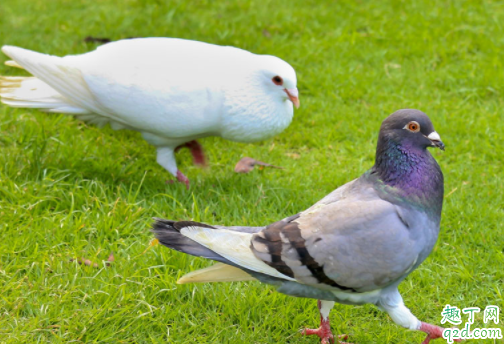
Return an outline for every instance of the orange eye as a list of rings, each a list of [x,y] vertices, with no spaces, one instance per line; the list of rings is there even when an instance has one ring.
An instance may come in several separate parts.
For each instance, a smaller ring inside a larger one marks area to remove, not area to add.
[[[276,76],[272,78],[273,83],[276,85],[283,85],[283,80],[280,76]]]
[[[408,123],[407,128],[409,130],[412,132],[419,132],[420,130],[420,126],[418,122],[414,121]]]

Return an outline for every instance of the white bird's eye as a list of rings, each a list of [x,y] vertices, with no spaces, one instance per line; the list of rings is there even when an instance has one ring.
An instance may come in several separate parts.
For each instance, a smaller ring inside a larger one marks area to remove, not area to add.
[[[281,85],[279,86],[283,85],[283,80],[280,76],[276,76],[272,78],[273,83],[276,85]]]

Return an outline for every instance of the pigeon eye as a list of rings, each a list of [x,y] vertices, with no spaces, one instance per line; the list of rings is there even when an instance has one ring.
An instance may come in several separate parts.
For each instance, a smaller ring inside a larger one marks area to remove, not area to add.
[[[283,85],[283,80],[280,76],[276,76],[272,78],[273,83],[276,85]]]
[[[408,123],[406,127],[409,131],[414,132],[418,132],[420,131],[420,127],[419,123],[415,121],[410,121],[412,122]]]

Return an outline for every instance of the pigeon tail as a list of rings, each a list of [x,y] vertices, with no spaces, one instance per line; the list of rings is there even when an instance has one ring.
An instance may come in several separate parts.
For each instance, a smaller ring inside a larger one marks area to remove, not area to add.
[[[155,218],[152,231],[160,242],[165,246],[175,250],[195,256],[203,257],[221,262],[206,268],[194,271],[187,274],[180,278],[177,282],[178,284],[212,282],[220,282],[243,281],[254,280],[256,279],[241,269],[237,268],[235,264],[213,251],[181,234],[179,231],[186,227],[216,228],[205,224],[192,221],[174,221]]]
[[[2,52],[13,59],[13,61],[7,61],[6,65],[27,70],[33,77],[0,77],[0,102],[13,107],[24,108],[37,108],[45,112],[60,113],[72,115],[79,119],[101,127],[108,123],[112,125],[113,129],[121,129],[125,127],[120,121],[112,121],[109,114],[98,104],[90,91],[79,70],[67,64],[63,58],[40,53],[12,46],[2,46]]]
[[[242,227],[218,227],[192,221],[175,221],[159,219],[155,219],[152,230],[156,237],[161,243],[169,248],[192,255],[214,260],[235,267],[235,269],[219,269],[225,276],[214,281],[229,280],[230,276],[238,276],[232,280],[243,280],[243,276],[250,280],[249,276],[244,275],[249,274],[259,279],[264,275],[278,279],[294,281],[294,279],[279,272],[275,268],[271,267],[255,256],[251,248],[252,232],[258,228]],[[246,274],[237,275],[236,268],[243,270]],[[182,281],[179,283],[190,283]]]
[[[189,226],[193,226],[207,228],[214,228],[214,227],[204,224],[191,221],[176,221],[154,218],[155,221],[152,226],[152,231],[161,244],[171,249],[198,257],[202,257],[231,265],[235,265],[230,261],[206,247],[187,237],[180,233],[180,230]]]
[[[177,282],[177,284],[197,283],[218,282],[247,281],[251,281],[256,279],[246,272],[236,267],[230,265],[219,263],[213,265],[206,268],[197,270],[184,275]]]
[[[58,92],[41,80],[34,77],[0,77],[0,94],[1,102],[12,107],[25,108],[36,108],[46,112],[52,112],[70,114],[76,115],[81,114],[89,114],[87,110],[81,108],[64,97]]]

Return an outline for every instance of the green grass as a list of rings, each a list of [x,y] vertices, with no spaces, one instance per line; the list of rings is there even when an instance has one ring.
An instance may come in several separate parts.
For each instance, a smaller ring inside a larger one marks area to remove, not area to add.
[[[461,307],[497,305],[504,311],[503,289],[503,185],[504,5],[496,1],[352,1],[327,2],[292,0],[268,1],[163,1],[1,0],[0,5],[0,42],[58,55],[87,52],[97,45],[82,42],[87,35],[108,37],[114,40],[134,36],[173,36],[236,46],[256,52],[276,55],[290,62],[297,70],[302,104],[289,128],[278,137],[255,144],[235,144],[214,137],[202,140],[211,161],[208,169],[193,168],[188,151],[178,153],[179,166],[193,182],[189,192],[181,185],[164,184],[170,176],[155,161],[154,149],[133,132],[95,128],[65,116],[0,106],[0,343],[318,343],[317,338],[304,338],[295,332],[302,327],[319,325],[315,300],[286,297],[257,282],[179,286],[174,283],[183,273],[208,265],[206,261],[170,251],[158,245],[144,253],[152,237],[148,230],[153,216],[238,225],[263,225],[305,209],[333,189],[359,176],[372,165],[380,121],[398,108],[418,108],[429,114],[447,147],[446,152],[433,152],[445,174],[446,193],[440,238],[431,256],[399,286],[406,304],[419,319],[440,325],[442,307],[447,303]],[[353,343],[421,343],[424,335],[401,329],[373,306],[352,307],[337,305],[330,316],[336,333],[350,333]],[[247,176],[233,173],[234,164],[245,155],[281,166],[286,170],[255,170]],[[85,257],[99,264],[99,268],[80,266],[69,259]],[[0,75],[16,75],[21,71],[1,65]],[[104,262],[112,251],[116,261],[108,268]],[[474,326],[485,327],[480,313]]]

